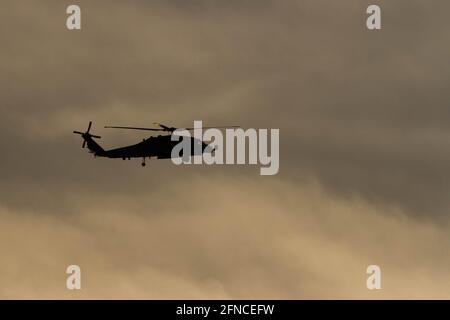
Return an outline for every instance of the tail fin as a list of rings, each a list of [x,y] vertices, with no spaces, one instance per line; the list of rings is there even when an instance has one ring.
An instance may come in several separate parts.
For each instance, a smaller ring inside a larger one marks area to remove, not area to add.
[[[85,142],[87,143],[87,146],[90,152],[94,154],[96,156],[105,156],[105,151],[98,143],[93,140],[91,136],[87,136],[89,137],[83,137]]]
[[[99,156],[104,156],[106,153],[104,149],[92,139],[95,138],[102,138],[99,136],[90,134],[90,130],[92,125],[92,121],[90,121],[87,129],[86,132],[73,131],[73,133],[78,134],[80,134],[83,139],[82,149],[83,148],[85,148],[86,144],[91,153],[94,153],[94,155]]]

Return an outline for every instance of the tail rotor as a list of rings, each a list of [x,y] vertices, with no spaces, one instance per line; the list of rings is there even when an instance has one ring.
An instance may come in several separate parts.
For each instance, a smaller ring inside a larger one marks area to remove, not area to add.
[[[87,140],[87,139],[91,138],[95,138],[100,139],[101,137],[97,135],[94,135],[90,134],[90,130],[92,125],[92,121],[90,121],[87,129],[85,133],[78,131],[73,131],[73,133],[78,134],[82,136],[83,140],[82,148],[85,148]]]

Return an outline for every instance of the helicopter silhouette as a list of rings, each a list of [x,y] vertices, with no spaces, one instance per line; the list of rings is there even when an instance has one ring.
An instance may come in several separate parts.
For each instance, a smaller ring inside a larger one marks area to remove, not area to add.
[[[85,132],[75,131],[72,132],[80,135],[83,139],[82,148],[88,147],[90,153],[93,153],[95,157],[120,158],[124,160],[134,158],[142,158],[142,166],[146,165],[145,159],[155,157],[158,159],[168,159],[172,158],[172,148],[180,142],[178,141],[172,141],[171,136],[178,128],[168,126],[158,123],[153,123],[160,128],[131,127],[127,126],[105,126],[105,128],[153,131],[170,133],[165,135],[151,136],[138,143],[131,145],[108,150],[104,150],[94,139],[100,139],[100,136],[91,134],[90,131],[92,124],[91,120]],[[214,153],[214,148],[200,140],[190,137],[191,141],[191,155],[200,155],[204,153]],[[238,126],[231,126],[227,127],[203,127],[203,129],[212,128],[234,128]],[[194,145],[200,145],[202,148],[195,148]],[[186,128],[183,130],[194,130],[194,128]],[[180,157],[184,155],[180,152]]]

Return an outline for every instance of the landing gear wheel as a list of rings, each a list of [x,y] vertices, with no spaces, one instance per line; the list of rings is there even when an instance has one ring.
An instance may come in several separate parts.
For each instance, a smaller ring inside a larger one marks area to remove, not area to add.
[[[147,163],[143,162],[140,164],[144,167],[147,165],[145,164]]]

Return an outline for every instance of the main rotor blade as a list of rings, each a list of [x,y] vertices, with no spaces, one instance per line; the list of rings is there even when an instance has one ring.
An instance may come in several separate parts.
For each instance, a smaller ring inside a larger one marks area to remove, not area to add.
[[[161,126],[162,129],[154,128],[136,127],[120,126],[105,126],[105,128],[127,129],[132,130],[137,130],[156,131],[174,131],[178,128],[171,128],[160,124],[156,124],[160,126]],[[207,129],[216,128],[220,129],[221,128],[240,128],[240,126],[222,126],[214,127],[210,126],[212,127],[202,127],[202,129]],[[196,128],[182,128],[185,130],[193,130]]]
[[[92,125],[92,121],[90,121],[88,127],[87,131],[85,132],[89,133],[90,130]]]
[[[210,126],[212,127],[201,127],[201,129],[211,129],[218,128],[216,129],[231,128],[240,128],[240,126],[220,126],[216,127]],[[184,130],[194,130],[197,128],[184,128]]]
[[[105,126],[105,128],[111,128],[122,129],[139,130],[156,131],[165,131],[164,129],[148,128],[141,127],[137,127],[119,126]]]
[[[86,140],[84,140],[82,146],[82,148],[85,148],[86,142]]]
[[[173,129],[169,127],[160,123],[158,123],[154,122],[153,124],[157,125],[162,128],[166,130],[168,130]]]
[[[73,131],[73,133],[83,135],[84,133],[77,131]]]

